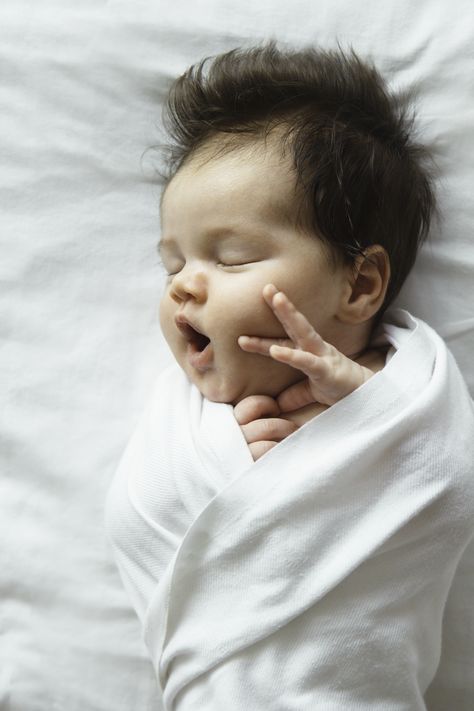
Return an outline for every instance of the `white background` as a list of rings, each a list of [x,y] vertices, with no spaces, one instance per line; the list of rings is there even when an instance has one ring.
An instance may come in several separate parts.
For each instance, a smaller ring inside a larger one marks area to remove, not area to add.
[[[395,89],[419,89],[418,124],[422,138],[433,146],[439,168],[438,190],[442,215],[398,302],[433,325],[446,337],[470,385],[474,390],[474,229],[473,186],[474,107],[473,10],[469,1],[370,0],[358,6],[348,0],[239,1],[87,0],[3,0],[0,10],[0,189],[1,193],[0,266],[1,481],[0,500],[0,708],[12,711],[142,711],[155,707],[155,683],[135,619],[112,562],[103,531],[103,503],[116,466],[157,374],[170,360],[156,317],[162,280],[155,248],[159,237],[158,184],[154,176],[152,154],[145,150],[159,141],[160,104],[172,79],[195,60],[241,44],[272,37],[295,44],[352,45],[361,55],[370,55]],[[454,591],[439,688],[431,709],[469,709],[465,698],[446,695],[444,679],[456,677],[465,689],[473,667],[462,646],[474,645],[472,617],[473,582],[466,565]]]

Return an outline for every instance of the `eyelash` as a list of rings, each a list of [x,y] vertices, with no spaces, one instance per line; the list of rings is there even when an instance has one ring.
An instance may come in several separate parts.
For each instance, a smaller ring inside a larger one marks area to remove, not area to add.
[[[236,263],[226,263],[222,261],[218,261],[220,262],[216,262],[216,265],[220,267],[230,268],[237,267],[241,267],[254,262],[251,261]],[[168,277],[172,277],[179,273],[181,269],[174,271],[174,272],[167,270],[165,266],[161,260],[159,264],[166,273]]]
[[[236,267],[243,266],[250,263],[250,262],[231,263],[227,263],[220,261],[221,262],[217,262],[218,267],[219,266],[228,267]]]
[[[160,269],[166,273],[167,277],[171,277],[177,274],[178,272],[179,271],[174,272],[170,272],[166,267],[162,259],[160,258],[159,257],[157,264],[158,268]]]

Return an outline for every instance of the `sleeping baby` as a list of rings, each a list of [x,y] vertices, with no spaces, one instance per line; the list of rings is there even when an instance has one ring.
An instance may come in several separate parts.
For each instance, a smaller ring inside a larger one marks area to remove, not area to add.
[[[368,709],[392,711],[425,709],[423,698],[440,659],[443,608],[459,557],[473,532],[474,491],[471,473],[474,437],[473,406],[452,355],[432,328],[400,309],[387,310],[399,292],[429,228],[434,201],[426,151],[411,136],[412,121],[400,100],[390,94],[378,71],[351,51],[281,50],[272,42],[260,47],[231,51],[191,67],[171,86],[167,117],[172,142],[161,205],[162,229],[159,252],[168,276],[160,307],[160,323],[176,362],[159,376],[153,394],[122,459],[107,501],[107,527],[122,578],[137,611],[156,674],[163,710]]]
[[[289,160],[280,158],[274,137],[266,142],[245,138],[237,153],[232,152],[209,161],[201,153],[188,159],[167,187],[162,203],[162,238],[158,248],[168,276],[160,310],[162,330],[180,366],[203,395],[212,401],[232,403],[255,459],[297,427],[365,382],[373,372],[384,366],[383,352],[368,347],[374,318],[384,302],[391,268],[386,248],[371,244],[349,263],[329,254],[329,248],[317,235],[305,232],[280,215],[285,203],[292,200],[295,189]],[[289,301],[287,293],[303,313]],[[265,414],[269,419],[255,420]],[[214,148],[206,143],[206,152]]]

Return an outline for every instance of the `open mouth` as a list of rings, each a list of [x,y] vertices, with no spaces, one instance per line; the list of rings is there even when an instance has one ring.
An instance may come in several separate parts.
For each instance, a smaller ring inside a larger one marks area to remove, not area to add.
[[[186,336],[187,340],[191,343],[198,352],[202,352],[210,342],[209,338],[203,334],[200,333],[190,326],[188,326],[188,332]]]
[[[214,360],[214,350],[210,338],[208,337],[188,321],[184,314],[180,314],[175,317],[175,323],[177,327],[187,344],[186,355],[188,364],[194,369],[203,373],[213,368]]]
[[[183,321],[184,322],[177,321],[176,323],[178,328],[190,345],[191,345],[194,352],[202,352],[207,346],[210,342],[210,339],[206,336],[198,331],[188,323]]]

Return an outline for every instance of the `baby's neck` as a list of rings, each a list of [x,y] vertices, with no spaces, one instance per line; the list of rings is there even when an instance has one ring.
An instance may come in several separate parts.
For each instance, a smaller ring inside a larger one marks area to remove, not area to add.
[[[359,364],[368,368],[374,372],[377,372],[383,368],[385,364],[387,352],[389,348],[388,344],[383,346],[371,348],[364,351],[357,357],[353,359]]]

